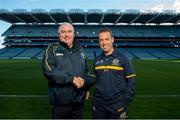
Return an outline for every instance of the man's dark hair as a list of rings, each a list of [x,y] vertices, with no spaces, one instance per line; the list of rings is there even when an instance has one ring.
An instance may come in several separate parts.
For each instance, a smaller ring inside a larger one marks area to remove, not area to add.
[[[104,27],[106,28],[101,28],[99,32],[99,34],[105,32],[109,32],[111,37],[112,38],[113,38],[113,34],[110,28]]]

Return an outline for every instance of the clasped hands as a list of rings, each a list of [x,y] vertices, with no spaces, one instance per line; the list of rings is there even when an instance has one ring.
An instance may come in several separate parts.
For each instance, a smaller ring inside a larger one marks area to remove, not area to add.
[[[84,86],[84,79],[80,77],[74,77],[73,82],[73,84],[77,87],[75,88],[79,88],[78,89]]]

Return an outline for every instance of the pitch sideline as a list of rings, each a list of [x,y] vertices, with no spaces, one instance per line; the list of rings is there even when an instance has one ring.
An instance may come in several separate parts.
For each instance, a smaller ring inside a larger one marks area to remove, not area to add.
[[[50,96],[46,95],[0,95],[0,98],[47,98]],[[180,95],[137,95],[134,97],[143,98],[152,98],[157,97],[161,98],[166,97],[180,97]]]

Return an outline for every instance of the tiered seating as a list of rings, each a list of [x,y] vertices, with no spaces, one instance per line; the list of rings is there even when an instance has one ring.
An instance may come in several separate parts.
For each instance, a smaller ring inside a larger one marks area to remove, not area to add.
[[[85,50],[89,58],[94,58],[94,50],[97,56],[101,54],[102,52],[101,48],[85,48]],[[132,55],[127,49],[128,48],[118,48],[118,51],[130,59],[132,59],[136,57]]]
[[[176,48],[172,49],[160,48],[118,48],[119,52],[123,54],[130,59],[175,59],[180,58],[180,49]],[[97,55],[98,55],[103,52],[102,51],[100,48],[85,48],[85,50],[89,58],[94,58],[94,53],[93,53],[95,49]]]
[[[142,59],[156,59],[158,58],[150,54],[143,48],[129,48],[129,51],[133,53],[137,58]]]
[[[113,32],[116,37],[148,37],[152,38],[159,37],[157,38],[164,37],[180,37],[179,31],[180,33],[180,27],[178,26],[117,26],[107,25],[102,27],[107,27],[111,28]],[[6,36],[23,37],[23,36],[30,37],[34,36],[35,37],[57,37],[58,35],[58,25],[13,25],[2,35]],[[98,37],[98,32],[102,26],[96,25],[73,25],[75,26],[76,34],[77,37]]]
[[[45,48],[41,48],[41,50],[35,57],[35,58],[40,59],[42,59],[45,53]]]
[[[153,48],[148,48],[150,49],[145,49],[154,56],[155,56],[160,59],[175,59],[177,58],[173,56],[168,54],[165,52],[160,48],[155,48],[157,49]]]
[[[133,25],[135,26],[129,25],[74,25],[75,29],[75,38],[82,42],[80,43],[84,46],[87,53],[90,58],[94,58],[93,51],[94,48],[98,56],[102,52],[99,47],[98,38],[98,32],[101,27],[107,27],[111,28],[116,40],[114,44],[118,47],[119,51],[126,56],[131,59],[135,58],[142,59],[180,59],[180,48],[168,48],[174,46],[174,42],[171,42],[171,40],[175,41],[180,38],[180,27],[175,25],[173,26],[153,26]],[[58,34],[58,25],[38,25],[32,24],[34,25],[13,25],[2,35],[5,36],[5,41],[4,45],[9,47],[3,48],[0,52],[0,58],[26,59],[33,58],[42,58],[45,51],[45,47],[53,42],[57,42]],[[177,41],[176,45],[180,45]]]
[[[180,59],[180,49],[178,48],[117,48],[119,51],[120,52],[126,56],[130,59]],[[45,52],[45,47],[43,48],[25,48],[27,47],[21,48],[7,48],[7,47],[0,50],[0,59],[28,59],[35,58],[42,59],[43,56]],[[94,50],[96,53],[96,55],[98,55],[102,53],[102,52],[101,48],[85,48],[85,50],[88,56],[88,58],[94,58]]]
[[[162,50],[172,56],[176,57],[176,58],[180,59],[180,49],[178,48],[165,48]]]
[[[28,59],[32,58],[38,54],[41,50],[40,48],[26,48],[26,50],[20,54],[12,58],[15,59]]]
[[[30,37],[44,37],[55,36],[55,38],[58,34],[58,30],[57,32],[58,26],[52,25],[12,25],[3,35],[7,36],[20,37],[25,37],[23,36]]]
[[[4,53],[4,52],[8,51],[8,48],[6,47],[1,49],[0,50],[0,54]]]
[[[101,54],[102,52],[103,51],[99,48],[85,48],[85,51],[89,59],[90,58],[94,58],[94,52],[95,52],[97,56]]]
[[[22,48],[7,48],[9,49],[5,52],[1,54],[0,53],[0,58],[3,59],[8,59],[18,55],[24,51],[26,49]]]
[[[127,48],[118,48],[119,52],[123,54],[130,59],[132,59],[136,57],[128,51]]]

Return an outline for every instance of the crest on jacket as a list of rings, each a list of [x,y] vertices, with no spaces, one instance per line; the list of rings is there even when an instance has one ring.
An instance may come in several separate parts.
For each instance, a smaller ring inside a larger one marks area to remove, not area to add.
[[[119,61],[116,57],[112,62],[112,65],[118,66],[119,65]]]

